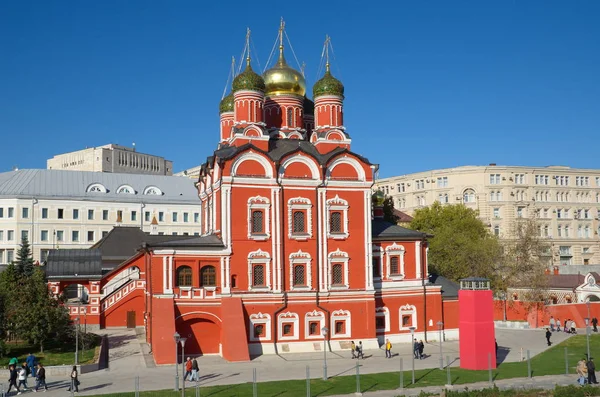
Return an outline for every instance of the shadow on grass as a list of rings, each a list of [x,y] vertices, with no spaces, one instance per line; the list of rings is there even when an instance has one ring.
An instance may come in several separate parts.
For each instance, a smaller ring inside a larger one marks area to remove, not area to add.
[[[104,383],[106,384],[101,384],[93,386],[82,388],[80,388],[80,391],[89,391],[101,389],[108,386],[112,385],[112,383]]]
[[[314,397],[324,396],[325,395],[329,395],[329,392],[335,388],[331,386],[314,394]],[[312,390],[311,391],[312,393]],[[328,394],[325,394],[326,393]]]

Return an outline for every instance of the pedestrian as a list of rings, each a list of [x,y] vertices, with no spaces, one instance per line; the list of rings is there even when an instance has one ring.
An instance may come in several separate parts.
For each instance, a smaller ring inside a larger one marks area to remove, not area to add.
[[[568,327],[570,319],[566,319],[564,323],[564,329],[563,329],[565,333],[569,333],[570,331]]]
[[[587,362],[586,364],[588,375],[588,384],[598,384],[595,374],[595,365],[593,361],[593,357],[590,357]]]
[[[558,317],[556,320],[556,322],[557,332],[561,332],[561,321]]]
[[[71,385],[67,390],[68,391],[72,391],[70,390],[74,389],[74,391],[78,393],[78,387],[80,383],[78,380],[78,376],[77,367],[73,365],[72,370],[70,377]]]
[[[192,371],[191,380],[196,382],[199,381],[199,368],[198,363],[196,358],[195,357],[192,361]]]
[[[28,365],[30,375],[34,378],[36,377],[36,356],[31,353],[29,353],[26,359],[27,367]]]
[[[385,350],[386,354],[386,358],[391,358],[392,356],[391,351],[392,345],[388,338],[386,341]]]
[[[550,346],[552,344],[550,340],[552,334],[549,328],[546,328],[546,331],[545,336],[547,341],[547,345]]]
[[[19,386],[17,384],[17,380],[18,376],[15,364],[11,364],[9,367],[9,386],[7,392],[7,396],[13,386],[14,386],[18,393],[16,394],[20,395],[21,393]]]
[[[572,320],[570,324],[571,329],[571,333],[573,334],[577,334],[576,328],[576,324],[574,320]]]
[[[28,390],[27,380],[28,372],[28,368],[25,362],[20,366],[22,367],[18,369],[18,386],[20,387],[22,386],[24,391]]]
[[[593,326],[593,332],[598,332],[597,326],[598,324],[598,319],[595,317],[593,317],[591,321]]]
[[[364,359],[364,355],[362,341],[359,341],[359,343],[357,347],[357,359],[360,358]]]
[[[352,341],[351,344],[352,355],[352,359],[355,359],[356,357],[356,345],[354,341]]]
[[[581,360],[580,360],[577,365],[578,383],[583,386],[587,381],[587,371],[586,360],[585,358]]]
[[[424,345],[423,340],[420,340],[419,345],[419,359],[424,359],[424,353],[423,355],[424,349]]]
[[[555,324],[556,324],[555,320],[553,316],[551,316],[549,321],[550,329],[553,333],[555,329]]]
[[[192,364],[190,356],[189,358],[188,356],[185,365],[185,369],[186,371],[184,377],[183,376],[184,381],[187,380],[188,376],[191,378],[192,372]]]
[[[419,344],[416,338],[415,337],[413,344],[413,353],[414,357],[418,359],[419,357]]]
[[[48,389],[46,384],[45,369],[42,363],[38,363],[38,368],[36,374],[36,386],[33,392],[37,392],[41,386],[43,386],[45,391],[49,390]]]

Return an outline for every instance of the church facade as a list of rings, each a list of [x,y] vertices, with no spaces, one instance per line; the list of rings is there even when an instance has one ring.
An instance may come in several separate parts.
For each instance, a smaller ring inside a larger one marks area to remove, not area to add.
[[[393,342],[410,342],[412,332],[420,339],[430,332],[435,340],[444,313],[440,287],[428,282],[427,235],[384,221],[382,192],[372,193],[376,166],[351,149],[351,138],[344,125],[344,85],[332,75],[327,62],[325,74],[312,88],[314,102],[308,99],[304,76],[286,63],[282,39],[276,64],[262,75],[253,72],[249,56],[245,70],[234,78],[230,94],[220,102],[220,131],[217,148],[201,167],[197,186],[201,204],[201,236],[145,236],[137,252],[112,271],[90,281],[89,300],[85,307],[87,317],[102,327],[137,326],[145,328],[147,341],[157,364],[174,363],[174,332],[188,338],[185,349],[190,354],[218,354],[231,361],[243,361],[260,354],[322,351],[325,340],[329,350],[348,350],[351,341],[362,341],[364,348],[379,348],[387,338]],[[72,281],[63,276],[48,281],[57,294]],[[81,306],[71,308],[73,316],[81,315]],[[448,323],[445,331],[447,337],[456,332]]]

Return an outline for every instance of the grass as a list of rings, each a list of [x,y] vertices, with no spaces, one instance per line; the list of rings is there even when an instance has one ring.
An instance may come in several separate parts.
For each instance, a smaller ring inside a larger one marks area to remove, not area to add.
[[[586,348],[586,335],[576,335],[531,359],[532,376],[554,375],[565,374],[565,348],[566,346],[570,374],[575,374],[576,363],[585,356]],[[357,389],[355,376],[342,376],[330,378],[326,381],[315,379],[310,380],[311,396],[324,396],[355,393]],[[258,394],[262,397],[306,397],[306,380],[288,380],[286,381],[264,382],[257,384]],[[366,374],[360,376],[360,392],[383,390],[391,390],[399,388],[400,372],[387,372],[389,373]],[[411,371],[404,371],[404,388],[435,386],[447,384],[447,373],[436,368],[415,371],[415,384],[411,385]],[[241,384],[202,387],[200,395],[204,397],[212,396],[216,397],[253,396],[252,383]],[[505,363],[498,366],[492,373],[493,380],[527,377],[528,373],[527,361],[515,363]],[[479,382],[487,382],[489,378],[489,371],[474,371],[457,368],[451,368],[451,378],[453,384],[465,384]],[[182,393],[169,390],[141,392],[138,394],[143,397],[177,397]],[[600,335],[596,334],[590,337],[590,348],[592,352],[597,352],[600,359]],[[132,392],[107,394],[102,397],[131,397],[136,394]],[[196,395],[194,388],[190,388],[186,390],[186,396],[192,397]]]
[[[36,357],[37,361],[42,363],[45,366],[66,365],[70,365],[74,364],[75,356],[75,348],[74,344],[70,344],[58,343],[54,341],[48,343],[44,348],[44,352],[39,352],[39,345],[31,345],[27,343],[16,343],[10,342],[5,345],[11,350],[2,358],[5,363],[1,366],[8,366],[8,361],[14,357],[18,358],[20,363],[24,362],[29,353],[33,353]],[[94,339],[94,346],[84,350],[80,349],[78,354],[79,364],[87,364],[95,362],[97,355],[97,350],[99,349],[100,337]]]

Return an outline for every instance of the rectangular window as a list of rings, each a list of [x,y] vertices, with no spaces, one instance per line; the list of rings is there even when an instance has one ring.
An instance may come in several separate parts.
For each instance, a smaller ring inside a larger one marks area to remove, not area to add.
[[[372,268],[373,274],[373,278],[380,278],[381,276],[380,257],[374,257],[372,258],[372,262],[373,270]]]
[[[309,323],[309,335],[313,336],[320,335],[319,325],[320,327],[320,325],[318,321],[312,321],[310,322]]]
[[[490,184],[500,184],[500,174],[490,174]]]
[[[14,230],[8,230],[7,233],[7,241],[14,241]]]
[[[88,231],[87,234],[87,241],[90,242],[94,242],[94,231]]]
[[[305,286],[306,284],[305,269],[305,265],[301,264],[296,264],[298,265],[294,265],[293,272],[294,277],[293,280],[293,285],[296,286]]]
[[[390,257],[390,275],[399,275],[400,273],[400,266],[399,257],[397,256],[394,256]]]
[[[79,210],[77,209],[73,209],[72,213],[73,215],[73,219],[75,220],[79,219]]]
[[[500,218],[500,208],[493,208],[493,214],[494,218]]]
[[[42,242],[47,242],[48,240],[48,230],[43,230],[42,229],[40,238]]]
[[[342,233],[342,212],[338,211],[332,211],[334,212],[330,212],[330,232],[333,233]]]
[[[88,209],[88,215],[87,219],[90,220],[94,220],[94,210],[92,209]]]
[[[437,187],[447,187],[448,185],[448,177],[438,177],[437,180]]]
[[[339,286],[343,285],[343,264],[333,264],[332,267],[332,285],[335,286]]]
[[[12,263],[14,260],[14,250],[10,249],[6,250],[6,255],[7,263]]]
[[[9,207],[8,210],[7,217],[9,218],[13,218],[14,216],[14,207]]]
[[[165,221],[164,220],[164,211],[163,213],[162,211],[158,213],[159,217],[158,221],[161,222]]]
[[[27,230],[22,230],[21,233],[21,238],[22,242],[24,240],[29,240],[29,231]]]
[[[41,211],[41,218],[43,219],[47,219],[48,217],[48,208],[42,208]]]
[[[109,218],[109,211],[107,210],[103,210],[102,213],[102,220],[107,221]]]
[[[0,218],[3,218],[4,216],[4,208],[0,207]]]
[[[3,241],[4,239],[4,231],[2,230],[0,230],[0,241]]]
[[[194,223],[199,223],[199,213],[195,212],[197,213],[194,213]]]
[[[410,327],[413,325],[412,322],[412,315],[403,315],[402,318],[402,327]]]
[[[254,327],[254,334],[255,338],[263,337],[265,334],[264,324],[255,324]]]
[[[79,242],[79,231],[72,231],[72,242]]]
[[[145,222],[149,222],[151,221],[150,217],[151,215],[149,211],[145,211],[144,216],[144,220]]]
[[[345,321],[335,321],[335,334],[344,334],[345,332]]]
[[[23,207],[22,210],[22,218],[26,219],[29,218],[29,208],[27,207]]]
[[[251,214],[252,220],[251,218],[252,225],[251,229],[253,234],[260,234],[264,233],[264,212],[261,210],[252,210]]]
[[[378,329],[382,329],[382,330],[386,328],[386,324],[385,317],[383,316],[377,316],[376,319],[376,328]]]
[[[131,211],[131,220],[132,222],[136,222],[137,220],[137,211]]]
[[[517,207],[517,210],[516,214],[517,218],[522,218],[524,214],[524,207]]]
[[[258,264],[253,266],[252,277],[252,285],[256,287],[266,286],[265,285],[265,265],[261,264]]]
[[[189,213],[185,212],[183,214],[183,221],[184,223],[188,223],[189,221]]]
[[[496,236],[500,236],[500,227],[499,225],[495,225],[494,228],[494,235]]]
[[[60,219],[64,219],[64,209],[58,209],[57,212],[57,218]]]
[[[298,211],[300,210],[296,211],[293,211],[293,233],[305,233],[306,228],[305,227],[305,215],[304,211]]]
[[[117,210],[117,222],[122,222],[123,220],[123,211],[121,210]]]
[[[172,222],[177,222],[178,220],[178,213],[174,212],[172,214]]]
[[[56,234],[56,238],[57,242],[63,242],[64,240],[64,231],[60,230],[59,230],[55,232]]]
[[[397,188],[399,193],[405,192],[406,190],[405,183],[399,183],[398,185],[397,183]]]
[[[293,323],[283,323],[282,332],[283,336],[292,336],[293,334]]]
[[[1,249],[0,250],[0,264],[4,264],[4,254],[5,250]]]

